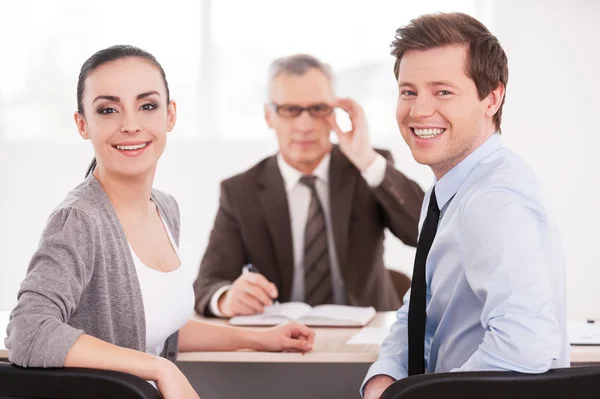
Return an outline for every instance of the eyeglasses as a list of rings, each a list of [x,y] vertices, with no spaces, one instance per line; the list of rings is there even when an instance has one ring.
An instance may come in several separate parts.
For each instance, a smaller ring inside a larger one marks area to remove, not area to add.
[[[315,118],[320,118],[325,117],[329,115],[333,112],[333,107],[325,103],[320,103],[311,105],[307,107],[302,107],[297,105],[283,104],[280,105],[273,102],[271,105],[280,116],[287,117],[297,117],[301,115],[304,111],[308,111],[311,116]]]

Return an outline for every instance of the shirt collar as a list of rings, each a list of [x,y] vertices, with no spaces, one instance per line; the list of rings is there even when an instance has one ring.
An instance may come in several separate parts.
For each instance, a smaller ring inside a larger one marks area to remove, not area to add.
[[[438,207],[441,211],[447,203],[456,193],[466,178],[479,162],[497,150],[503,147],[499,134],[495,133],[457,165],[445,174],[440,180],[435,182],[435,190]]]
[[[286,191],[288,193],[292,191],[298,183],[300,179],[304,174],[291,166],[284,160],[282,155],[278,152],[277,159],[277,163],[285,185]],[[312,175],[316,176],[318,181],[326,183],[328,182],[329,172],[329,163],[330,165],[331,154],[327,153],[313,172]]]

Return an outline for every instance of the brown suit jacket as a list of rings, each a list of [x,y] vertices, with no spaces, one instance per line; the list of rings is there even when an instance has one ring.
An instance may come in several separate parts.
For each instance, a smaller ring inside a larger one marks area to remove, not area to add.
[[[347,293],[348,303],[355,306],[373,306],[379,311],[395,310],[402,304],[383,263],[383,249],[384,231],[386,227],[407,245],[416,246],[421,205],[424,195],[420,187],[393,167],[391,154],[384,150],[377,150],[388,159],[383,183],[375,188],[369,187],[359,171],[343,154],[338,146],[332,148],[329,174],[331,215],[332,227],[342,276]],[[195,308],[198,313],[210,315],[209,305],[211,297],[220,287],[230,284],[240,276],[243,266],[249,263],[255,265],[265,277],[278,287],[280,301],[290,301],[294,266],[292,236],[286,192],[275,156],[271,156],[245,172],[221,182],[220,205],[194,288],[196,301]]]

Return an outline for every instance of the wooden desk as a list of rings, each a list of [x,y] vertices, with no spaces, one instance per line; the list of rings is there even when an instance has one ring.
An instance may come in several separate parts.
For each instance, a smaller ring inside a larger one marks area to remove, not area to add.
[[[279,398],[284,397],[288,399],[323,398],[327,397],[351,399],[360,399],[358,391],[363,379],[372,363],[377,359],[380,345],[349,345],[345,343],[361,328],[315,328],[316,334],[314,350],[304,355],[296,353],[269,353],[246,351],[224,352],[204,352],[180,353],[177,364],[201,396],[231,399],[242,397],[253,399]],[[571,361],[574,366],[596,364],[600,363],[600,346],[572,346]],[[395,320],[395,312],[379,313],[368,327],[382,327],[389,328]],[[203,319],[218,324],[226,324],[225,320]],[[235,375],[235,384],[231,384],[229,379],[224,376]],[[264,379],[269,380],[269,390],[265,391]]]
[[[600,363],[600,346],[595,345],[593,346],[579,346],[571,345],[571,357],[570,355],[571,365],[596,363]]]
[[[378,345],[346,345],[347,341],[361,329],[359,328],[315,328],[316,334],[314,350],[307,354],[293,353],[278,353],[247,351],[242,350],[230,352],[197,352],[179,353],[178,362],[251,362],[274,363],[372,363],[377,357],[379,349]],[[369,326],[376,327],[385,327],[389,329],[395,318],[395,312],[379,313]],[[195,316],[198,319],[217,324],[228,325],[227,321],[213,318],[209,319]],[[8,357],[8,351],[3,348],[3,338],[0,347],[0,358]]]
[[[372,363],[376,360],[379,350],[379,345],[351,345],[345,344],[352,336],[359,332],[361,328],[315,328],[316,334],[314,350],[306,354],[292,353],[276,353],[245,351],[223,352],[199,352],[179,353],[178,362],[231,362],[284,363]],[[600,363],[600,346],[571,346],[571,363],[578,364]],[[368,325],[371,327],[382,327],[389,328],[395,319],[395,312],[386,312],[378,314],[374,320]],[[4,340],[5,328],[0,331],[0,358],[8,358],[8,351],[4,346]],[[218,324],[227,324],[225,320],[210,319],[194,316],[199,319]],[[7,322],[9,312],[0,312],[0,316],[5,316]]]
[[[352,336],[359,332],[361,328],[341,328],[315,328],[316,335],[314,350],[306,354],[292,353],[274,353],[247,351],[221,352],[199,352],[179,353],[178,362],[242,362],[283,363],[373,363],[377,358],[379,351],[379,345],[350,345],[346,343]],[[579,364],[600,363],[600,346],[571,346],[571,364]],[[376,318],[367,326],[371,327],[384,327],[388,329],[395,320],[395,312],[383,312],[377,314]],[[203,318],[198,315],[194,318],[210,322],[224,325],[228,323],[223,320]]]
[[[316,328],[316,338],[314,350],[304,355],[297,353],[270,353],[247,351],[223,352],[202,352],[180,353],[177,364],[201,397],[217,397],[223,399],[234,399],[242,397],[250,399],[265,399],[286,397],[286,399],[322,398],[326,397],[352,399],[360,399],[358,390],[369,367],[376,360],[379,350],[379,345],[347,345],[347,341],[361,329],[358,328]],[[571,360],[574,366],[600,363],[600,346],[572,346]],[[395,319],[395,312],[379,313],[369,326],[389,328]],[[8,358],[8,351],[3,348],[3,329],[0,333],[0,358]],[[202,319],[209,322],[227,325],[226,321],[215,319]],[[268,389],[265,388],[265,379],[269,380]],[[235,383],[231,382],[234,375]]]
[[[316,334],[315,339],[315,345],[312,351],[306,354],[294,353],[277,353],[246,351],[222,352],[199,352],[179,353],[178,362],[248,362],[301,363],[373,363],[377,357],[379,350],[379,345],[349,345],[345,343],[361,329],[359,328],[349,328],[331,327],[329,328],[314,328]],[[388,329],[395,320],[395,312],[377,313],[377,315],[369,325],[371,327],[384,327]],[[196,319],[223,325],[228,324],[226,320],[210,319],[195,316]]]

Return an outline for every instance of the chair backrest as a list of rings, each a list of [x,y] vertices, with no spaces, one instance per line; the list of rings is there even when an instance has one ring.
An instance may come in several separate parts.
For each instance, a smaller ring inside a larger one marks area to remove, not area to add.
[[[161,395],[149,382],[136,376],[124,373],[104,370],[77,368],[23,368],[0,361],[0,399],[7,399],[39,399],[43,398],[64,399],[104,399],[108,398],[131,399],[162,399]]]
[[[397,381],[384,392],[380,399],[454,398],[467,399],[527,399],[538,398],[549,399],[582,398],[600,398],[600,366],[585,367],[554,369],[542,374],[525,374],[513,372],[489,371],[428,374],[415,376]]]
[[[389,274],[393,284],[399,297],[401,302],[402,302],[404,296],[410,287],[411,285],[411,279],[403,273],[392,269],[388,269]]]

